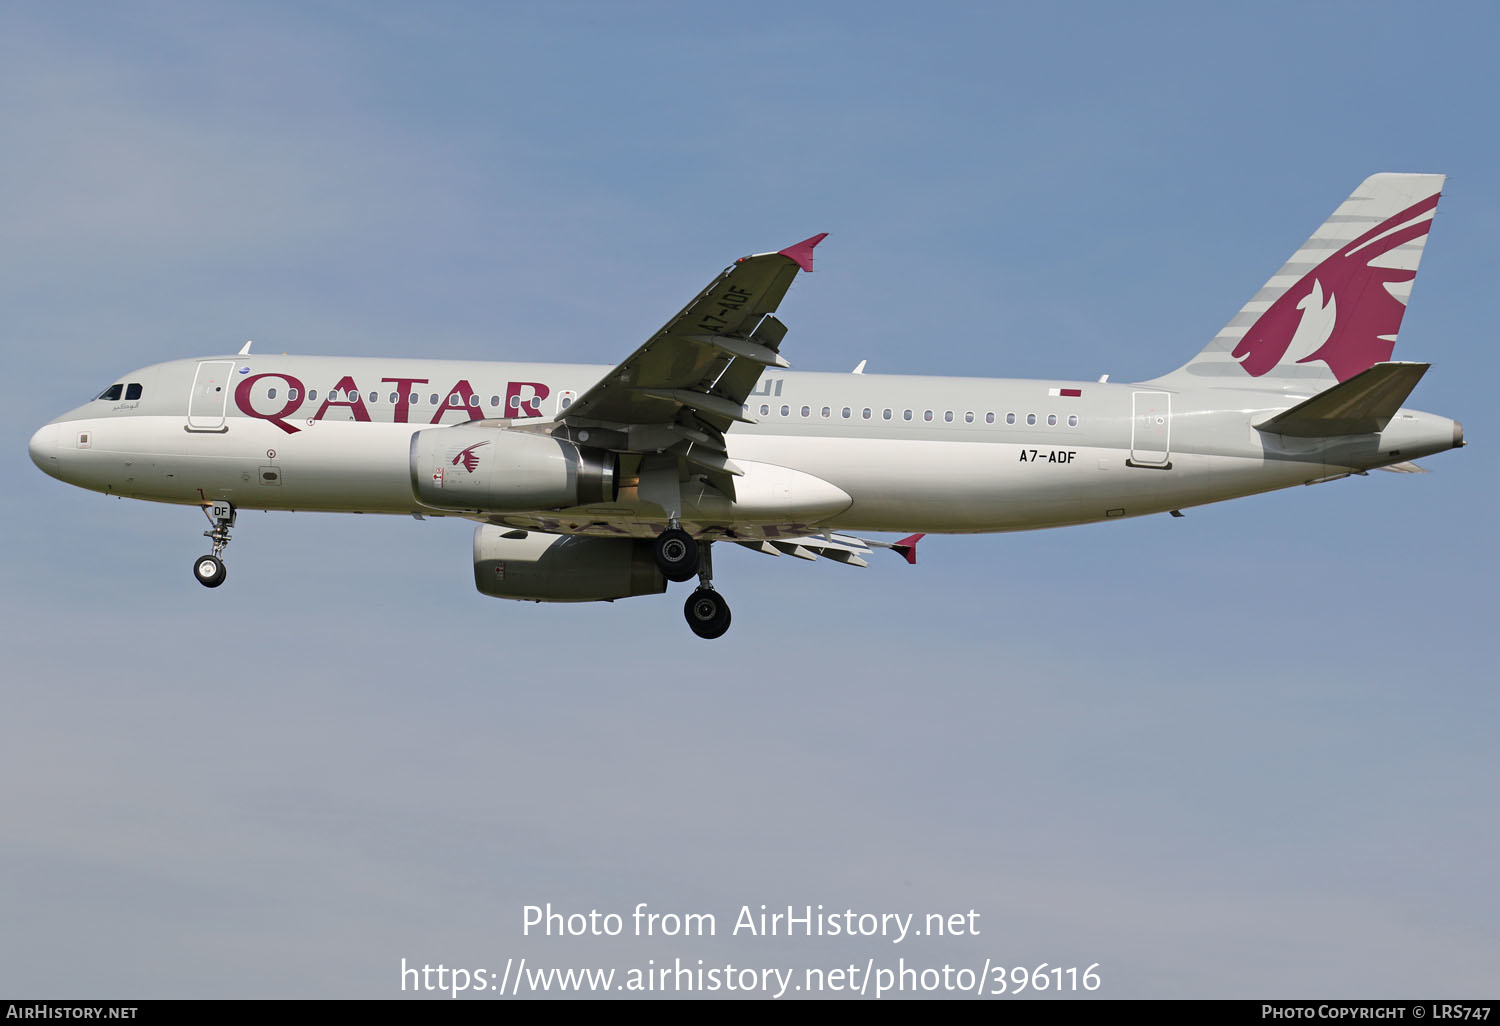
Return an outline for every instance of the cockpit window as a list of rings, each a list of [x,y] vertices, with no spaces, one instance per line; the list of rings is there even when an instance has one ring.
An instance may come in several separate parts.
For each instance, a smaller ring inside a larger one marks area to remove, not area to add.
[[[96,399],[111,401],[118,401],[121,397],[124,388],[124,384],[114,384],[99,395]]]
[[[139,383],[128,383],[124,396],[127,401],[131,401],[140,400],[142,393],[142,385]]]

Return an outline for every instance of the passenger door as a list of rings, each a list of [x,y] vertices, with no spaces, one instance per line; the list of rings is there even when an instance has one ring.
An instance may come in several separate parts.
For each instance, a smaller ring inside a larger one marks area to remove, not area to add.
[[[225,414],[235,365],[234,361],[203,361],[198,364],[189,399],[187,426],[189,431],[227,431]]]

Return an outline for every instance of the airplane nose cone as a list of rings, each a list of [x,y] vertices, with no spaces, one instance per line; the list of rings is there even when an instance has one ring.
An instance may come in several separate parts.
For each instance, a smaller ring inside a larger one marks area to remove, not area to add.
[[[1453,437],[1453,446],[1456,448],[1465,446],[1463,429],[1460,422],[1454,420]]]
[[[48,424],[39,429],[31,438],[29,444],[29,453],[32,460],[40,469],[51,476],[58,476],[58,444],[57,439],[58,429],[55,424]]]

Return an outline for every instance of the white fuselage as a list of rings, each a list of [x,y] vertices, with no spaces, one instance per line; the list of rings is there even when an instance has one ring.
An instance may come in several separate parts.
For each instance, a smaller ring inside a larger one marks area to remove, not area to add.
[[[1454,447],[1462,436],[1454,421],[1403,409],[1382,433],[1330,440],[1298,440],[1260,433],[1253,424],[1303,398],[1270,391],[1170,391],[1149,385],[770,371],[744,405],[750,420],[727,433],[729,457],[741,470],[734,501],[690,479],[683,484],[682,526],[693,532],[735,530],[740,536],[813,530],[991,532],[1058,526],[1166,511],[1394,464]],[[508,418],[514,426],[536,427],[549,422],[611,368],[601,366],[237,355],[157,364],[126,376],[120,399],[97,399],[43,427],[31,441],[32,458],[50,475],[84,488],[146,500],[203,505],[220,500],[248,509],[441,514],[414,495],[410,451],[415,430]],[[617,501],[585,507],[457,514],[563,533],[653,536],[662,530],[662,510],[636,495],[628,478]]]

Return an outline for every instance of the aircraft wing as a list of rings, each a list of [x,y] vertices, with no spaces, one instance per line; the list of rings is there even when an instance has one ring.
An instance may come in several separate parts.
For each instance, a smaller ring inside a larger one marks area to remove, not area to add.
[[[570,428],[604,428],[618,431],[616,448],[633,452],[676,452],[733,498],[732,478],[739,472],[725,456],[723,434],[735,422],[749,422],[742,407],[766,367],[788,367],[778,350],[787,329],[773,314],[799,270],[812,271],[813,248],[827,236],[824,232],[780,251],[741,258],[714,279],[668,323],[560,414],[559,419]]]

